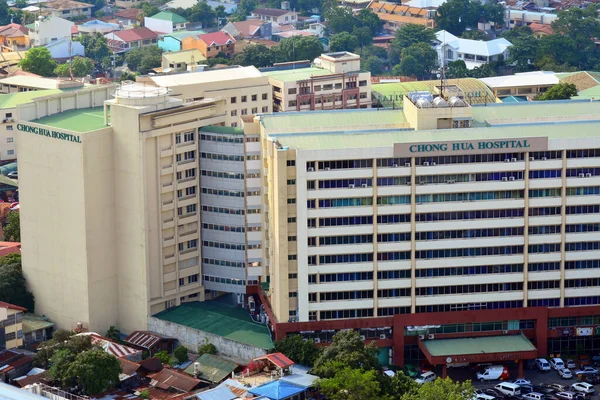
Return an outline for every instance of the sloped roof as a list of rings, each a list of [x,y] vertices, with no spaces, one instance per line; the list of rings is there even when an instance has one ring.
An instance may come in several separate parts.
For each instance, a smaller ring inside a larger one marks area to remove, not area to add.
[[[281,380],[298,386],[308,388],[314,386],[315,381],[320,378],[317,376],[306,373],[302,374],[297,374],[287,375],[279,379]]]
[[[137,17],[142,11],[141,9],[131,8],[126,9],[120,10],[115,13],[115,16],[127,19],[135,20]]]
[[[161,35],[161,37],[171,37],[181,41],[186,38],[192,36],[198,36],[206,33],[205,31],[201,30],[196,30],[192,31],[180,31],[174,32],[167,34]]]
[[[95,333],[91,332],[84,332],[77,335],[87,335],[91,337],[92,344],[98,346],[102,348],[108,353],[118,358],[131,356],[132,355],[139,354],[140,350],[116,343],[107,338],[101,336]]]
[[[485,78],[479,79],[491,88],[518,87],[537,85],[554,85],[560,83],[554,72],[546,71],[533,71],[535,72],[518,73],[511,75]]]
[[[125,42],[132,42],[142,40],[154,39],[158,37],[157,33],[154,32],[148,28],[143,27],[136,28],[130,29],[114,32],[113,34]]]
[[[262,15],[266,16],[277,17],[282,16],[291,12],[292,11],[273,8],[256,8],[250,13],[253,15]]]
[[[72,0],[56,0],[56,1],[44,3],[44,6],[56,10],[68,10],[72,9],[89,8],[94,6],[91,4],[81,2]]]
[[[195,363],[199,363],[199,369],[200,373],[199,378],[215,383],[219,383],[229,376],[238,366],[236,363],[224,359],[210,354],[204,354],[183,371],[193,376],[194,372],[194,367]]]
[[[437,32],[436,33],[436,38],[441,43],[446,43],[446,45],[451,47],[462,53],[484,56],[491,56],[501,54],[509,47],[513,44],[504,38],[500,38],[488,41],[483,41],[459,38],[446,31],[442,30]]]
[[[0,308],[6,308],[21,311],[25,311],[28,309],[15,305],[11,304],[6,302],[0,301]]]
[[[124,341],[127,343],[147,349],[149,349],[161,340],[164,339],[175,340],[174,338],[170,338],[153,332],[143,331],[133,331]]]
[[[535,33],[539,32],[544,33],[548,35],[554,34],[554,32],[551,26],[546,24],[542,24],[534,22],[529,25],[529,26],[533,33]]]
[[[304,392],[307,389],[288,382],[280,380],[276,380],[278,381],[273,381],[254,388],[249,389],[248,392],[259,396],[264,396],[272,400],[279,400],[286,399],[297,394]]]
[[[12,23],[7,25],[0,27],[0,36],[13,38],[18,37],[23,37],[27,35],[29,31],[27,27],[19,24]]]
[[[239,34],[244,37],[248,37],[253,36],[259,31],[261,26],[267,22],[261,20],[255,19],[248,19],[244,21],[232,22],[232,24]]]
[[[177,14],[170,12],[166,11],[162,11],[150,17],[154,19],[170,21],[174,24],[187,23],[188,21],[183,17]]]
[[[560,79],[560,83],[571,83],[576,85],[578,91],[582,91],[600,85],[600,73],[591,71],[577,71],[579,72],[565,73],[559,73],[555,75]]]
[[[151,380],[151,385],[158,388],[165,390],[173,388],[184,392],[188,392],[192,390],[201,383],[201,381],[179,372],[169,369],[163,369],[162,371],[148,376]]]
[[[123,358],[119,358],[119,362],[121,366],[122,372],[124,374],[130,376],[136,373],[141,367],[141,365],[135,362],[133,362]]]
[[[238,398],[238,396],[232,392],[229,387],[222,386],[212,389],[196,394],[196,398],[200,400],[234,400]]]
[[[235,43],[235,39],[230,35],[225,32],[219,31],[216,32],[199,35],[198,38],[210,46],[215,45],[219,45],[219,46],[227,44],[229,42]]]
[[[196,62],[202,61],[206,60],[206,58],[199,49],[190,49],[188,50],[183,50],[175,52],[166,52],[162,55],[167,62],[175,63],[179,63],[183,62],[187,63],[191,63],[192,59]]]
[[[293,365],[295,363],[282,353],[278,352],[278,353],[267,354],[267,355],[256,358],[254,360],[258,361],[259,360],[265,360],[265,359],[269,361],[275,365],[280,368],[287,368]]]
[[[24,334],[54,326],[54,323],[50,321],[44,317],[26,313],[24,314],[22,323],[23,327],[23,332]]]

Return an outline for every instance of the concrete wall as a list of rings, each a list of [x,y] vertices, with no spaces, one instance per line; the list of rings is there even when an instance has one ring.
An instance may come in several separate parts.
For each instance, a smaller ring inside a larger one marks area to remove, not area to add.
[[[162,320],[152,317],[148,317],[148,329],[153,332],[176,338],[179,340],[182,345],[195,352],[198,346],[203,343],[206,339],[211,343],[216,346],[219,356],[230,359],[241,364],[247,364],[253,359],[267,354],[267,350],[230,340],[218,335]]]

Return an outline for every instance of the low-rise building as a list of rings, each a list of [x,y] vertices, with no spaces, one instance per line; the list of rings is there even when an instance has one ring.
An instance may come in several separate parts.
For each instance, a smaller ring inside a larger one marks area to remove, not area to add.
[[[105,34],[116,31],[121,29],[119,25],[120,24],[107,22],[95,19],[76,26],[79,33],[88,34],[92,34],[96,33]]]
[[[276,23],[280,25],[289,24],[296,24],[298,21],[298,17],[299,13],[295,11],[291,10],[271,8],[255,8],[251,13],[251,17],[257,18],[261,20],[268,21]]]
[[[551,25],[559,16],[555,13],[551,13],[534,11],[522,10],[507,8],[504,12],[504,22],[507,29],[523,26],[529,26],[533,23],[536,23],[544,25]]]
[[[347,52],[322,54],[315,66],[304,68],[298,68],[293,64],[284,65],[265,70],[264,74],[269,78],[269,82],[273,88],[273,111],[302,111],[332,109],[367,108],[371,107],[371,93],[370,72],[360,70],[360,56]]]
[[[144,22],[144,26],[150,29],[155,32],[164,33],[170,33],[178,31],[182,31],[186,30],[188,22],[185,18],[177,14],[170,12],[166,11],[162,11],[150,17],[145,17]]]
[[[191,37],[201,35],[207,32],[200,30],[195,30],[193,31],[181,31],[170,33],[171,34],[160,35],[158,41],[158,45],[163,51],[168,52],[176,52],[182,50],[182,42],[184,38]]]
[[[26,313],[23,318],[23,333],[24,339],[23,346],[29,346],[49,340],[52,336],[54,324],[47,317],[35,315],[36,314]]]
[[[528,98],[532,98],[544,92],[551,87],[559,83],[559,79],[554,72],[548,71],[536,71],[532,72],[518,73],[512,75],[485,78],[479,79],[491,89],[496,97],[500,99],[505,97],[514,96]]]
[[[72,27],[75,25],[73,22],[57,16],[51,15],[36,20],[33,26],[32,25],[29,29],[30,44],[35,47],[40,46],[44,46],[52,42],[65,38],[71,38]]]
[[[435,18],[437,13],[434,9],[413,7],[403,4],[373,1],[368,8],[377,15],[383,23],[383,28],[390,32],[394,32],[406,24],[414,24],[433,29],[435,26]]]
[[[464,61],[468,69],[473,69],[493,61],[505,60],[508,56],[508,48],[513,44],[504,38],[498,38],[493,40],[485,41],[466,39],[457,37],[446,31],[442,30],[436,33],[436,39],[439,44],[436,47],[439,65],[446,64],[455,61],[460,60]]]
[[[235,46],[236,40],[227,32],[220,31],[218,32],[209,33],[196,36],[189,36],[182,40],[182,50],[199,49],[206,58],[211,58],[215,57],[220,53],[224,54],[227,58],[235,53]]]
[[[162,68],[164,73],[168,67],[170,72],[179,71],[187,71],[189,66],[196,66],[203,63],[207,58],[197,49],[192,49],[190,50],[184,50],[173,52],[166,52],[162,54]]]
[[[133,331],[124,341],[128,344],[137,349],[148,352],[149,356],[154,356],[157,352],[164,351],[171,354],[174,350],[177,339],[159,334],[154,332],[142,331]]]
[[[119,23],[126,29],[131,29],[134,25],[139,24],[138,17],[141,14],[142,10],[138,8],[127,8],[120,10],[116,11],[114,15]],[[137,3],[142,1],[140,0],[116,0],[117,7],[123,7],[118,5],[119,2],[133,2]]]
[[[229,22],[220,30],[228,33],[233,37],[237,39],[262,38],[271,38],[272,32],[272,23],[268,21],[257,19],[246,19],[245,21]]]
[[[93,5],[91,4],[81,2],[72,0],[57,0],[44,3],[44,11],[49,11],[51,15],[56,17],[67,18],[91,18],[92,11]]]
[[[108,45],[114,52],[125,52],[133,49],[151,45],[153,44],[157,44],[159,35],[146,27],[139,27],[110,33],[106,35]]]
[[[68,59],[76,56],[83,57],[85,56],[85,50],[83,45],[81,42],[72,40],[70,36],[67,38],[61,38],[57,41],[53,41],[44,46],[49,50],[51,55],[52,59],[56,60],[60,60],[67,61]]]
[[[554,34],[554,30],[552,29],[551,25],[547,24],[543,24],[535,22],[536,23],[531,23],[529,26],[532,31],[533,36],[537,38],[538,39],[542,38],[542,37]]]
[[[0,350],[7,349],[14,349],[23,346],[23,316],[26,309],[22,307],[0,301]]]
[[[25,26],[13,23],[0,27],[0,45],[3,52],[21,51],[26,50],[30,47],[29,30]]]
[[[39,77],[19,75],[15,75],[4,79],[0,79],[0,94],[15,93],[41,90],[60,89],[66,89],[81,88],[85,85],[81,82],[52,78]],[[15,97],[12,101],[20,101],[22,97]],[[5,100],[9,100],[8,96]],[[34,95],[31,99],[37,96]]]

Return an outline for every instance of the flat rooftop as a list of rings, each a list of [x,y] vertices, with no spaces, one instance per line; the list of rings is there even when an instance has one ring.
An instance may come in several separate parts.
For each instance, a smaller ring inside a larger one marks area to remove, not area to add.
[[[536,348],[524,335],[506,335],[504,336],[497,336],[470,338],[425,340],[422,342],[432,356],[445,356],[475,354],[488,353],[523,352],[536,350]]]
[[[159,76],[151,76],[150,79],[157,85],[163,87],[169,87],[207,83],[211,83],[217,81],[226,81],[242,79],[259,78],[263,76],[261,72],[253,66],[247,67],[229,68],[207,71],[188,73],[184,72],[179,74]]]
[[[293,82],[301,80],[305,80],[310,78],[314,76],[318,76],[333,75],[329,70],[320,68],[312,67],[307,68],[302,68],[281,70],[271,71],[264,72],[264,75],[279,81],[284,82]]]
[[[70,110],[31,121],[38,124],[46,125],[55,128],[67,130],[82,133],[98,130],[106,127],[104,120],[104,107],[97,107],[93,108]]]
[[[210,333],[238,342],[265,349],[272,349],[274,345],[267,327],[253,321],[246,310],[218,301],[207,301],[205,302],[188,302],[174,308],[159,313],[153,316],[156,318]]]
[[[22,92],[5,94],[0,94],[0,109],[14,108],[21,104],[32,102],[34,99],[55,94],[63,92],[59,89],[50,89],[48,90],[43,90]]]

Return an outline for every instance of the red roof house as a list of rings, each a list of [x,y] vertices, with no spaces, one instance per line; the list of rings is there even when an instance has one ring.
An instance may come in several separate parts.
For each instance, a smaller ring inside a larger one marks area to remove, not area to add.
[[[136,28],[112,32],[106,35],[108,45],[113,51],[122,52],[135,48],[143,47],[148,45],[157,44],[158,38],[158,34],[145,27],[139,27],[141,28]]]
[[[227,57],[231,56],[235,51],[235,40],[229,33],[221,31],[209,33],[196,36],[191,36],[182,40],[182,50],[198,49],[207,58],[216,57],[219,53],[223,53]]]

